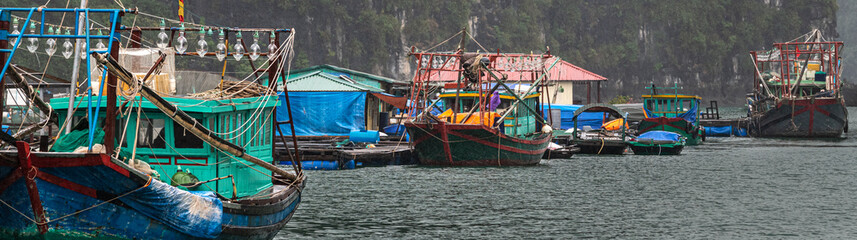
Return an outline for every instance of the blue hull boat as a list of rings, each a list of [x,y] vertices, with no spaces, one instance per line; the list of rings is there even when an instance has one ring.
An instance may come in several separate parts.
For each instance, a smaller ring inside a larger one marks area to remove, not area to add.
[[[182,190],[157,180],[136,170],[123,162],[103,154],[29,152],[29,146],[20,141],[18,152],[4,152],[5,159],[0,161],[0,176],[4,176],[0,183],[0,215],[4,220],[0,222],[0,238],[9,239],[30,237],[133,239],[271,239],[292,217],[299,203],[303,186],[276,185],[244,200],[226,202],[211,192],[198,192]]]

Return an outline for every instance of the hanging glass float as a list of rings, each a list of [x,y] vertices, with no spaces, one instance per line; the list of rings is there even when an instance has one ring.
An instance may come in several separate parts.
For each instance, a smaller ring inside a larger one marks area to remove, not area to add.
[[[260,56],[261,52],[261,48],[259,44],[258,43],[259,37],[259,33],[254,31],[253,42],[250,47],[250,50],[249,57],[251,60],[255,60]]]
[[[240,31],[236,33],[236,42],[233,47],[234,52],[233,52],[232,56],[234,57],[236,61],[240,61],[242,59],[245,52],[242,42],[242,35]]]
[[[169,38],[165,30],[165,22],[162,18],[160,25],[160,31],[158,35],[157,34],[158,39],[157,46],[160,48],[166,48],[168,44]]]
[[[74,52],[74,46],[68,38],[64,39],[63,48],[62,54],[65,59],[69,59],[72,55]],[[65,35],[71,35],[70,31],[68,30],[66,30]]]
[[[103,42],[102,39],[99,39],[97,40],[96,49],[105,49],[107,48]],[[97,33],[98,36],[102,36],[103,35],[101,29],[99,29]]]
[[[227,48],[225,44],[224,30],[221,29],[218,38],[218,43],[216,46],[216,50],[215,54],[217,58],[219,61],[223,61],[225,59],[227,52]]]
[[[276,36],[274,31],[271,31],[269,38],[268,53],[267,57],[270,59],[275,57],[278,47],[276,41]]]
[[[202,28],[201,27],[199,34],[199,39],[197,43],[197,48],[196,52],[199,57],[204,57],[208,50],[207,49],[207,43],[205,40],[206,31]],[[210,29],[209,32],[211,31]]]
[[[19,22],[17,18],[14,18],[12,24],[12,30],[11,34],[18,35],[22,33],[18,30]],[[16,42],[17,38],[9,38],[9,42],[10,44],[14,44]]]
[[[185,28],[183,23],[182,22],[179,33],[179,37],[177,38],[175,48],[178,54],[184,54],[186,51],[188,47],[188,42],[185,36]]]
[[[28,38],[28,40],[29,44],[27,46],[27,50],[31,53],[35,53],[38,48],[39,42],[38,38],[32,37]],[[32,22],[30,26],[30,34],[35,35],[36,33],[36,27],[35,22]]]
[[[56,43],[56,39],[54,38],[48,38],[46,41],[46,45],[45,51],[48,55],[49,56],[53,56],[57,49]],[[53,26],[51,26],[48,31],[49,36],[50,35],[54,35],[55,34]]]

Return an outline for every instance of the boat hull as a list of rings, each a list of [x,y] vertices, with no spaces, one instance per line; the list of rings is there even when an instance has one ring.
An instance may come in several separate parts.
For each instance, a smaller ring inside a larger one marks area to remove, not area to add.
[[[683,149],[684,145],[676,143],[660,144],[648,144],[632,142],[629,145],[635,155],[679,155]]]
[[[122,162],[103,154],[31,153],[29,158],[19,159],[20,164],[4,162],[0,165],[0,199],[10,205],[0,205],[0,237],[4,239],[31,238],[60,238],[153,239],[191,239],[206,238],[229,239],[272,239],[292,217],[300,202],[300,186],[286,186],[278,185],[266,192],[271,197],[255,200],[223,201],[211,195],[212,202],[220,203],[222,207],[209,204],[195,205],[202,214],[192,216],[217,216],[204,218],[218,224],[212,225],[213,235],[205,236],[194,236],[194,231],[183,230],[179,223],[194,222],[194,218],[181,218],[188,213],[154,211],[159,207],[148,204],[146,196],[198,196],[192,193],[169,186],[137,171]],[[33,220],[43,222],[48,220],[48,224],[36,224]],[[22,153],[4,153],[16,157]],[[36,216],[45,215],[43,221]],[[31,167],[27,167],[26,161],[31,162]]]
[[[605,154],[618,155],[624,154],[627,148],[627,146],[624,141],[618,140],[610,140],[590,139],[577,139],[572,141],[576,146],[580,148],[579,154],[596,154],[601,155]]]
[[[645,118],[639,122],[638,133],[642,134],[649,131],[658,130],[677,133],[686,139],[686,145],[692,146],[702,144],[704,135],[700,127],[693,124],[682,118],[676,118],[659,117],[655,118]]]
[[[813,138],[833,138],[840,137],[847,125],[847,112],[842,98],[807,98],[809,99],[782,100],[769,110],[760,114],[755,118],[756,128],[750,133],[754,136],[759,137]]]
[[[412,141],[413,146],[421,165],[444,166],[511,166],[534,165],[539,163],[551,139],[551,133],[538,133],[530,139],[521,139],[505,135],[496,130],[483,125],[461,124],[450,124],[442,122],[438,123],[406,123],[405,125]]]

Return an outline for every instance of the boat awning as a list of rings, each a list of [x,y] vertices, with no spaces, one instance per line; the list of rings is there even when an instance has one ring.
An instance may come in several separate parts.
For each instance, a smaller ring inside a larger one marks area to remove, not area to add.
[[[574,118],[577,118],[581,114],[585,112],[604,112],[610,114],[610,116],[617,118],[624,118],[621,110],[612,105],[608,104],[597,103],[595,104],[589,104],[579,108],[574,112]]]
[[[380,99],[380,100],[393,106],[400,109],[406,109],[407,100],[409,100],[405,97],[397,96],[385,93],[379,92],[371,92],[372,95]]]

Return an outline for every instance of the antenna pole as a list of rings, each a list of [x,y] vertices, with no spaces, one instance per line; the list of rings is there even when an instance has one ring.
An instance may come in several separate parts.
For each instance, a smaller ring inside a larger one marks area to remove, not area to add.
[[[80,65],[80,55],[81,41],[83,40],[79,39],[75,39],[75,47],[73,59],[73,65],[72,70],[71,83],[69,89],[69,100],[68,104],[66,124],[72,125],[75,123],[71,123],[74,113],[74,105],[77,87],[77,82],[79,73]],[[78,19],[77,26],[77,30],[76,34],[79,35],[83,34],[84,22],[85,17],[82,11],[77,18]],[[82,0],[80,7],[81,9],[86,8],[87,4],[87,0]],[[67,134],[71,132],[71,127],[65,127],[65,133]]]

